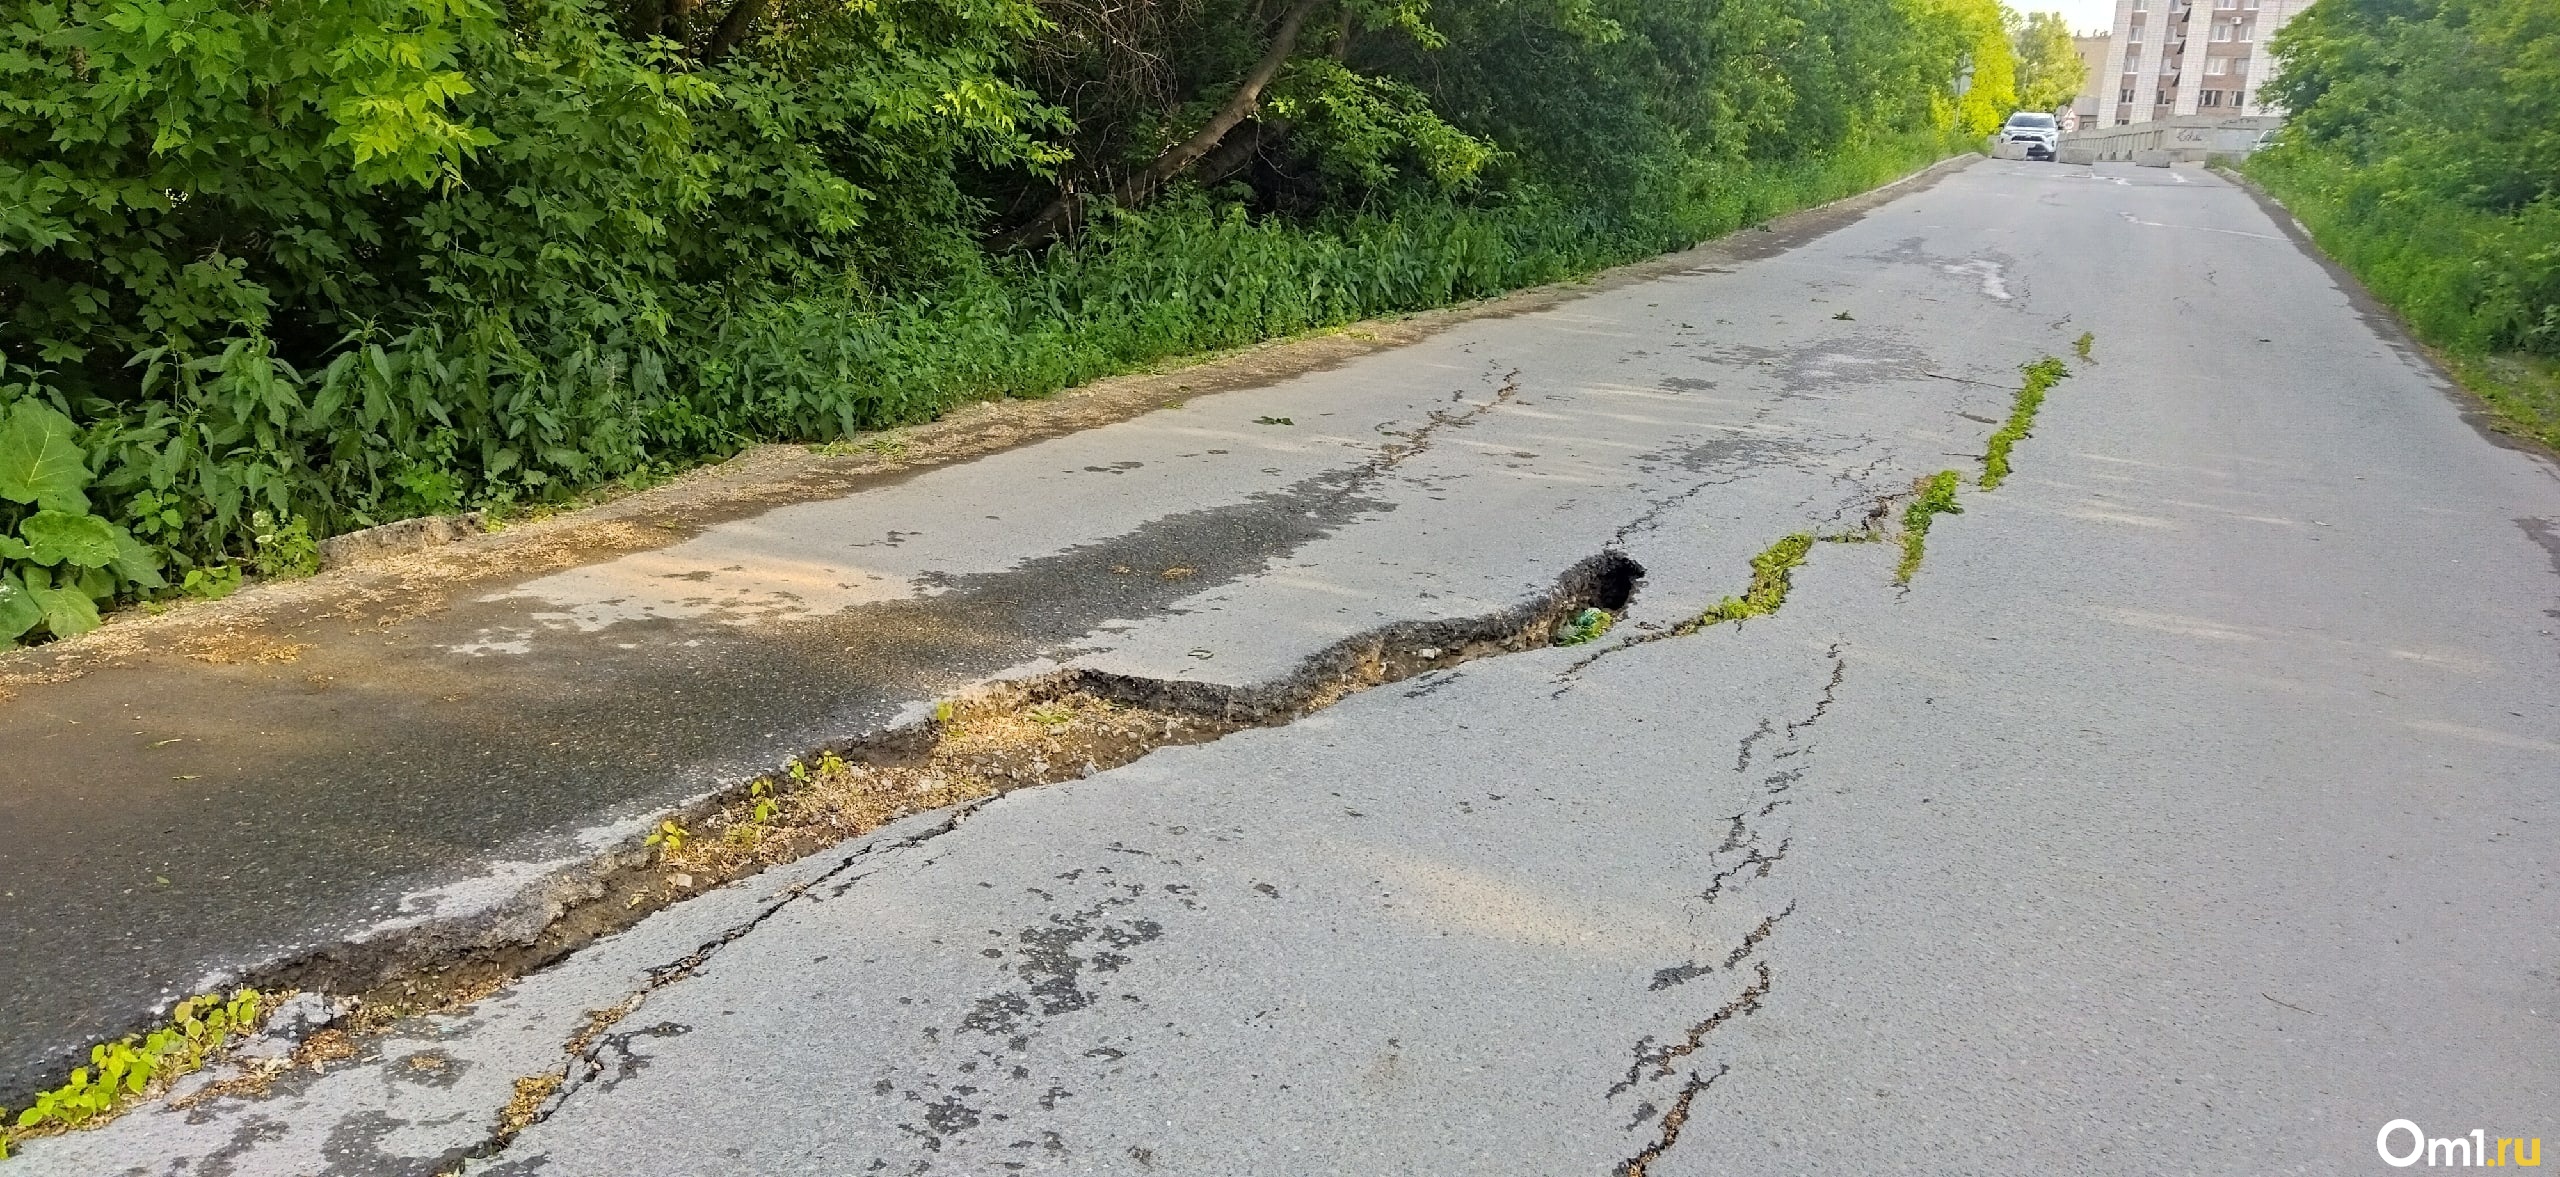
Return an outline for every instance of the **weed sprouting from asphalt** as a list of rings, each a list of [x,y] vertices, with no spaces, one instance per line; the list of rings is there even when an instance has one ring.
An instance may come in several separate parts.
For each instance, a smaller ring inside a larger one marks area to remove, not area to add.
[[[1558,625],[1553,643],[1559,646],[1581,645],[1596,640],[1609,631],[1616,619],[1606,610],[1586,607]]]
[[[2026,379],[2017,394],[2010,417],[1989,439],[1979,484],[1984,490],[1995,489],[2011,472],[2010,453],[2015,443],[2027,435],[2047,390],[2071,373],[2057,357],[2046,356],[2020,367]]]
[[[69,1130],[114,1113],[123,1105],[203,1067],[233,1037],[256,1029],[265,998],[255,989],[243,989],[226,998],[212,993],[179,1001],[165,1027],[92,1047],[89,1066],[77,1067],[63,1085],[36,1095],[32,1104],[9,1123],[0,1111],[0,1159],[7,1156],[11,1139]]]
[[[1902,540],[1903,552],[1894,580],[1897,585],[1907,585],[1920,566],[1925,553],[1925,538],[1935,515],[1963,513],[1955,498],[1961,475],[1955,470],[1945,470],[1921,480],[1916,487],[1916,498],[1904,511]]]
[[[1737,621],[1773,613],[1781,607],[1789,591],[1791,571],[1802,564],[1816,539],[1811,533],[1797,532],[1783,537],[1751,560],[1753,575],[1745,593],[1739,597],[1728,597],[1674,629],[1673,633],[1684,635],[1723,621]]]
[[[2084,331],[2074,342],[2073,347],[2078,358],[2085,363],[2095,363],[2092,351],[2095,339],[2094,333]]]

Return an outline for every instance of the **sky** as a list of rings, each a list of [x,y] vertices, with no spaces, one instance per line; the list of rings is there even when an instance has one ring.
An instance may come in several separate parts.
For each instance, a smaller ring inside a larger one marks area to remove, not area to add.
[[[2114,0],[2011,0],[2012,7],[2025,11],[2057,11],[2062,13],[2074,32],[2083,34],[2111,29],[2115,5]]]

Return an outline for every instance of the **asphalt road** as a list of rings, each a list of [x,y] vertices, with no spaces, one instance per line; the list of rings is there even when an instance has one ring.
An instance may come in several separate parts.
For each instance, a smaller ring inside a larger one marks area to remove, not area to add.
[[[1481,614],[1533,593],[1594,552],[1620,550],[1648,574],[1612,641],[1507,655],[1354,695],[1313,716],[899,826],[673,908],[454,1017],[413,1021],[341,1066],[193,1111],[154,1110],[25,1148],[27,1173],[515,1173],[1703,1174],[1713,1172],[2383,1172],[2375,1133],[2403,1117],[2433,1136],[2560,1137],[2560,843],[2560,474],[2469,422],[2436,373],[2243,190],[2195,172],[1984,161],[1784,252],[1615,289],[1287,382],[725,526],[673,547],[529,582],[452,656],[506,661],[709,623],[778,641],[1084,562],[1214,569],[1153,607],[1064,613],[1004,674],[1071,661],[1161,677],[1265,681],[1334,639],[1393,620]],[[1749,556],[1792,530],[1838,531],[1933,470],[1973,471],[2022,363],[2087,333],[2095,350],[2049,397],[2009,481],[1938,520],[1916,579],[1893,586],[1893,544],[1817,544],[1780,613],[1677,637],[1669,628],[1745,584]],[[519,1078],[566,1077],[512,1141],[494,1134]],[[996,498],[1050,504],[1033,519],[989,519]]]

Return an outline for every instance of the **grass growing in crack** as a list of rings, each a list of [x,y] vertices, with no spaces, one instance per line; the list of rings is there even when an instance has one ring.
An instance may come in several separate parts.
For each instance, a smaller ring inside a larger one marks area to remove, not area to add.
[[[2084,331],[2073,343],[2075,353],[2080,360],[2086,363],[2094,363],[2094,358],[2092,352],[2095,338],[2093,333]]]
[[[1596,608],[1585,608],[1558,625],[1553,644],[1560,646],[1582,645],[1596,640],[1608,632],[1616,620],[1608,611]]]
[[[97,1045],[90,1050],[91,1065],[76,1068],[63,1085],[36,1095],[33,1104],[10,1121],[0,1109],[0,1159],[8,1156],[12,1140],[59,1133],[108,1117],[131,1101],[160,1090],[211,1061],[234,1036],[254,1031],[263,1011],[265,998],[255,989],[241,989],[227,998],[215,993],[191,997],[176,1004],[168,1024],[151,1032]]]
[[[1022,786],[1067,779],[1121,763],[1160,743],[1203,741],[1245,725],[1127,705],[1079,692],[1018,708],[1002,701],[946,700],[936,707],[937,730],[931,749],[910,763],[853,763],[833,753],[790,763],[778,777],[759,778],[740,799],[698,821],[685,837],[649,841],[657,853],[657,899],[669,899],[762,867],[796,859],[836,841],[868,832],[908,814],[951,806]],[[625,902],[637,907],[653,897],[638,891]]]
[[[1673,630],[1674,634],[1685,635],[1720,622],[1740,620],[1775,613],[1782,605],[1789,590],[1792,570],[1803,564],[1815,540],[1811,533],[1799,532],[1784,536],[1751,560],[1753,575],[1745,593],[1739,597],[1728,597]]]
[[[1921,480],[1916,486],[1917,496],[1904,512],[1902,540],[1903,552],[1894,580],[1896,585],[1908,585],[1923,560],[1926,535],[1936,515],[1963,513],[1955,498],[1961,477],[1957,471],[1945,470]]]
[[[2021,366],[2025,379],[2017,395],[2009,418],[1989,439],[1979,484],[1984,490],[1995,489],[2011,473],[2010,452],[2015,443],[2027,435],[2047,391],[2071,373],[2059,358],[2046,356]]]

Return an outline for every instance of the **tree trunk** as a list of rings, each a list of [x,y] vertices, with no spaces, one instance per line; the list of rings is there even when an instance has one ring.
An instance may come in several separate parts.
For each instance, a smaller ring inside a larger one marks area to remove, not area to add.
[[[1196,169],[1197,180],[1204,185],[1215,184],[1246,166],[1265,143],[1277,139],[1286,134],[1289,125],[1285,121],[1257,119],[1231,136],[1199,162]]]
[[[716,28],[702,55],[704,64],[713,63],[725,56],[739,44],[757,21],[764,15],[771,0],[736,0]]]
[[[1282,18],[1269,47],[1224,106],[1193,135],[1163,152],[1148,166],[1122,182],[1113,192],[1114,199],[1124,207],[1139,204],[1204,156],[1258,108],[1261,94],[1285,64],[1306,20],[1324,0],[1296,0]],[[1078,217],[1084,198],[1073,190],[1064,191],[1029,222],[1005,236],[1012,245],[1037,246],[1053,239]],[[760,0],[739,0],[742,5]]]

